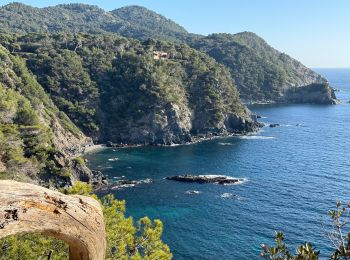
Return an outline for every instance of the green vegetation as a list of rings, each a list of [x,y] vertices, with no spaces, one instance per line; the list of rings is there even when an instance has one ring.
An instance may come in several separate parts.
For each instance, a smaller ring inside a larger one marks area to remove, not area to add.
[[[74,161],[80,165],[85,165],[85,161],[83,157],[77,157],[72,160]]]
[[[329,259],[337,260],[350,258],[350,230],[345,230],[349,224],[350,204],[345,205],[337,201],[335,210],[329,210],[328,214],[330,218],[329,225],[325,226],[326,234],[330,241],[333,252]],[[320,251],[316,251],[310,243],[305,243],[301,245],[295,250],[296,254],[290,251],[285,242],[285,235],[281,232],[276,232],[275,241],[276,239],[276,246],[272,246],[270,247],[264,244],[261,244],[262,250],[261,257],[273,260],[315,260],[319,259]]]
[[[110,35],[70,34],[49,35],[37,33],[19,36],[4,34],[0,37],[8,50],[13,50],[15,55],[26,59],[28,67],[52,99],[55,105],[62,111],[86,134],[100,141],[106,141],[136,143],[167,143],[187,141],[189,133],[223,132],[226,117],[232,115],[248,119],[247,114],[239,99],[239,95],[226,68],[208,56],[183,44],[178,45],[170,42],[149,40],[143,42]],[[166,52],[166,58],[159,60],[154,59],[154,51]],[[179,133],[174,137],[163,137],[174,131]],[[150,133],[145,136],[144,129]],[[191,121],[192,129],[189,123],[181,123]]]
[[[297,61],[287,55],[276,50],[271,47],[262,39],[253,33],[246,32],[235,34],[213,34],[206,37],[189,38],[189,43],[192,47],[202,51],[228,67],[243,99],[256,101],[271,100],[278,101],[283,93],[283,89],[295,86],[302,86],[307,85],[313,82],[326,82],[321,76],[307,68]]]
[[[125,217],[125,201],[116,201],[112,195],[107,195],[100,200],[103,211],[106,230],[107,248],[106,255],[106,259],[132,259],[136,260],[171,259],[172,255],[167,245],[162,242],[161,238],[163,227],[161,221],[157,220],[153,222],[147,217],[142,218],[135,225],[132,217]],[[11,236],[0,240],[0,259],[7,260],[13,260],[46,259],[68,259],[68,248],[66,244],[59,240],[50,237],[46,237],[36,234],[21,235]],[[76,194],[96,197],[96,195],[91,195],[92,189],[91,185],[81,182],[77,182],[73,187],[61,191],[67,194]]]
[[[118,28],[111,26],[107,27],[109,32],[117,33],[126,37],[130,37],[143,40],[147,40],[149,38],[165,40],[179,41],[182,36],[188,32],[182,27],[170,20],[165,17],[143,7],[139,6],[127,6],[114,10],[110,12],[113,16],[121,19],[123,26]]]
[[[175,40],[183,34],[187,33],[185,29],[172,21],[143,7],[135,6],[130,6],[107,12],[96,6],[81,4],[64,4],[41,9],[18,3],[11,3],[0,8],[0,16],[4,18],[0,21],[0,25],[3,30],[19,33],[46,32],[55,33],[63,32],[70,33],[77,33],[81,32],[99,34],[114,33],[145,40],[149,38],[164,39],[170,39]]]
[[[192,47],[204,52],[229,68],[231,76],[241,93],[242,99],[255,101],[270,100],[278,101],[285,87],[302,86],[317,82],[326,82],[323,78],[287,55],[279,52],[271,47],[262,39],[253,33],[245,32],[232,35],[228,34],[214,34],[207,37],[187,33],[185,29],[162,16],[143,7],[133,6],[124,7],[110,12],[105,12],[97,7],[79,4],[63,5],[42,9],[34,8],[21,4],[11,4],[3,7],[0,11],[6,19],[2,22],[2,29],[13,32],[43,32],[43,28],[47,28],[45,32],[56,33],[69,33],[86,32],[98,34],[114,33],[142,40],[150,38],[186,43]],[[68,26],[65,19],[61,19],[62,15],[70,17]],[[44,21],[41,17],[51,17]],[[75,26],[70,26],[72,22]]]
[[[285,243],[285,237],[283,233],[281,232],[277,232],[275,238],[276,242],[276,246],[274,247],[268,247],[264,244],[261,245],[263,251],[260,256],[266,258],[264,259],[279,260],[313,260],[317,260],[319,255],[319,251],[315,251],[311,244],[310,243],[306,243],[300,246],[296,249],[296,253],[294,256],[292,252],[291,253]]]
[[[107,234],[107,259],[145,259],[149,260],[156,259],[171,259],[172,255],[168,246],[161,241],[161,237],[163,228],[162,222],[156,219],[153,223],[148,217],[141,218],[134,227],[132,217],[125,218],[125,201],[116,201],[112,195],[106,195],[102,200],[103,210]]]
[[[167,144],[191,141],[191,135],[197,136],[254,130],[254,124],[240,98],[251,101],[279,100],[288,92],[288,102],[310,102],[310,99],[300,100],[300,92],[306,98],[311,93],[328,96],[321,100],[314,95],[312,102],[330,103],[328,97],[334,98],[334,94],[323,78],[288,56],[275,50],[255,34],[246,32],[233,35],[225,34],[214,34],[207,37],[190,34],[182,27],[164,17],[142,7],[131,6],[107,12],[95,6],[80,4],[69,4],[39,9],[18,3],[13,3],[0,8],[1,25],[0,42],[0,179],[9,178],[25,181],[30,179],[47,186],[64,187],[71,185],[72,177],[80,179],[77,172],[88,171],[82,158],[76,156],[87,142],[85,134],[96,141],[151,144]],[[162,223],[144,218],[134,224],[133,219],[125,217],[125,202],[117,201],[110,195],[101,199],[106,224],[108,245],[108,259],[171,259],[171,254],[168,247],[161,241]],[[61,242],[34,234],[11,237],[1,241],[3,259],[27,259],[44,258],[60,259],[67,256],[67,246]],[[273,259],[290,259],[292,255],[285,246],[283,234],[278,233],[276,246],[263,253]],[[75,186],[65,189],[64,193],[87,195],[91,194],[91,187],[78,181]],[[317,254],[309,244],[301,246],[295,259],[301,259],[307,254],[313,259]],[[342,237],[343,246],[339,248],[337,257],[347,255],[348,246]],[[165,53],[163,58],[155,60],[154,53]],[[304,88],[295,87],[310,85]]]
[[[281,99],[285,89],[292,87],[299,87],[315,83],[325,83],[325,79],[289,56],[274,49],[254,33],[246,32],[234,34],[213,34],[206,37],[189,33],[183,28],[172,21],[148,9],[137,6],[129,6],[106,12],[98,7],[80,4],[61,5],[40,9],[21,4],[15,3],[4,6],[0,10],[0,15],[4,18],[0,23],[4,31],[24,33],[60,33],[64,34],[89,33],[105,35],[116,34],[143,40],[149,39],[168,40],[179,43],[185,43],[198,50],[206,53],[220,63],[228,67],[232,78],[237,86],[243,99],[249,101],[266,101],[289,102],[287,96],[285,100]],[[77,46],[85,41],[76,40]],[[35,48],[37,44],[33,43],[31,47]],[[308,102],[308,100],[301,100],[298,102]],[[327,94],[328,89],[323,94]]]
[[[19,57],[11,55],[8,50],[0,46],[0,158],[0,164],[1,178],[10,178],[25,181],[31,179],[42,180],[46,181],[62,177],[69,179],[72,174],[70,168],[57,161],[58,157],[62,156],[62,151],[58,151],[55,142],[55,129],[50,128],[54,122],[58,125],[63,125],[62,131],[72,132],[77,135],[81,134],[71,121],[58,110],[32,74],[28,70],[24,61]],[[7,41],[12,37],[8,36]]]
[[[59,240],[49,237],[44,236],[39,234],[26,234],[20,235],[10,236],[0,240],[0,259],[5,260],[19,260],[42,259],[48,259],[57,260],[68,259],[68,246],[63,242]]]

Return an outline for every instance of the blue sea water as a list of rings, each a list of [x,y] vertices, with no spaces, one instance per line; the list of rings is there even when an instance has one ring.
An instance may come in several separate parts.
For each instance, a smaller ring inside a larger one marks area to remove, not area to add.
[[[137,219],[144,216],[161,219],[164,224],[164,240],[170,247],[176,259],[259,259],[261,242],[272,244],[275,231],[283,231],[291,248],[305,241],[312,241],[323,257],[327,257],[331,249],[321,222],[327,223],[327,210],[334,207],[336,200],[350,201],[350,104],[346,103],[350,98],[350,69],[319,69],[318,72],[324,75],[338,91],[336,96],[344,102],[336,106],[300,105],[275,105],[255,106],[250,109],[263,117],[261,121],[268,123],[278,123],[282,126],[274,128],[265,127],[254,136],[225,138],[207,141],[191,145],[168,147],[144,147],[113,150],[107,149],[87,156],[91,167],[100,170],[111,178],[125,176],[124,179],[153,179],[153,183],[112,191],[118,199],[124,199],[127,203],[127,213]],[[248,179],[243,184],[229,186],[202,184],[181,183],[165,180],[164,177],[186,173],[195,174],[219,174]],[[202,193],[193,195],[185,194],[189,190],[197,190]],[[221,197],[225,193],[232,193],[233,197]],[[107,161],[117,156],[118,161]]]

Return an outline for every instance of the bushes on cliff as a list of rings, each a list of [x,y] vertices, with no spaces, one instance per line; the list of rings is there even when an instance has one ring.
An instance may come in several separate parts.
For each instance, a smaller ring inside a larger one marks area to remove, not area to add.
[[[52,180],[54,186],[58,183],[57,179],[67,179],[71,176],[71,172],[68,166],[61,162],[57,162],[57,158],[62,156],[62,151],[57,151],[54,138],[58,136],[55,132],[61,125],[63,129],[59,129],[60,132],[65,132],[68,137],[69,135],[68,131],[78,138],[83,137],[80,131],[63,112],[59,111],[28,69],[23,59],[13,55],[7,50],[0,45],[0,160],[1,172],[5,173],[0,176],[2,178],[10,178],[23,181],[27,181],[31,179],[41,179],[47,181]]]
[[[269,100],[278,100],[286,87],[305,85],[311,78],[313,82],[324,82],[323,78],[297,61],[287,55],[276,50],[271,47],[261,38],[253,33],[246,32],[235,34],[227,34],[223,33],[213,34],[206,37],[188,38],[188,44],[192,47],[206,53],[220,63],[225,65],[230,71],[231,77],[235,82],[240,92],[241,97],[245,100],[252,100],[256,101]]]
[[[170,42],[149,40],[143,42],[111,35],[69,34],[59,34],[53,35],[36,33],[25,35],[12,36],[11,41],[4,34],[0,39],[4,39],[2,43],[9,50],[16,49],[13,55],[26,57],[26,64],[32,73],[36,75],[38,81],[50,96],[57,107],[68,115],[70,119],[88,135],[101,141],[126,142],[142,142],[138,140],[129,140],[131,128],[138,134],[138,129],[151,129],[168,120],[158,119],[153,115],[168,111],[171,106],[179,107],[180,117],[184,117],[193,112],[192,124],[194,133],[205,132],[209,129],[222,129],[224,118],[231,113],[243,117],[247,116],[243,106],[239,99],[239,94],[232,81],[229,71],[210,57],[183,44],[175,44]],[[154,51],[164,51],[167,57],[162,60],[154,59]],[[146,144],[150,140],[143,140]],[[170,112],[165,115],[170,117]]]
[[[0,160],[5,167],[8,175],[12,175],[12,178],[18,179],[32,178],[49,168],[53,164],[58,167],[52,160],[55,152],[52,143],[52,133],[49,128],[40,122],[37,111],[33,107],[29,100],[14,90],[5,87],[0,83]]]

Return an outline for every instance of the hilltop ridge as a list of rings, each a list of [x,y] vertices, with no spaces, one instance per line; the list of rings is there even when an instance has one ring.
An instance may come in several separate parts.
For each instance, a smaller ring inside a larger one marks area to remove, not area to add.
[[[218,62],[227,66],[244,102],[313,103],[332,104],[336,102],[334,92],[325,79],[293,58],[273,48],[262,38],[251,32],[243,32],[235,34],[217,33],[205,36],[188,33],[186,29],[169,19],[153,11],[141,6],[127,6],[109,11],[105,11],[97,6],[82,4],[66,4],[42,8],[37,8],[18,3],[12,3],[0,8],[0,15],[5,18],[0,21],[1,30],[18,33],[31,33],[36,32],[45,33],[67,33],[116,34],[141,40],[146,40],[150,38],[158,40],[164,40],[187,44],[196,49],[206,53]],[[307,86],[318,84],[324,87],[316,89]],[[309,100],[305,94],[310,96]]]

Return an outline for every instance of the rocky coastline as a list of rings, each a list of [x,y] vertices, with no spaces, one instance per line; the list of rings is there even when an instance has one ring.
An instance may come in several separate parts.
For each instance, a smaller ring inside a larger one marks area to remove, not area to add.
[[[339,100],[337,99],[335,94],[336,90],[330,86],[326,81],[322,83],[313,83],[308,85],[302,86],[295,86],[293,87],[289,86],[284,89],[279,95],[276,95],[274,99],[248,100],[242,99],[242,103],[248,106],[258,105],[289,104],[309,104],[332,105],[339,104]]]

